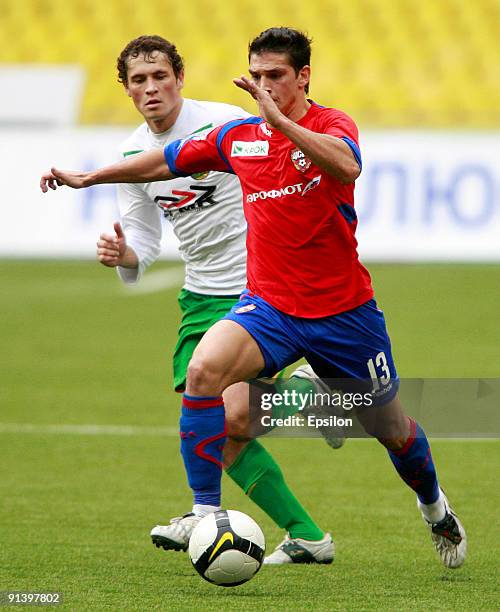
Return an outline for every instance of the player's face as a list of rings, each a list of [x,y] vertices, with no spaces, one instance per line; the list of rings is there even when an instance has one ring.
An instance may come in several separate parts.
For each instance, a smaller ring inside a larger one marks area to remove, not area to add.
[[[143,54],[135,58],[129,58],[128,63],[126,91],[133,101],[137,109],[141,113],[151,129],[157,133],[163,132],[173,125],[176,120],[182,104],[181,90],[183,85],[183,74],[176,78],[168,57],[163,53],[157,52],[146,60]]]
[[[249,72],[254,82],[269,93],[281,112],[287,116],[293,115],[297,108],[303,106],[305,98],[305,88],[309,81],[310,75],[310,66],[305,66],[297,73],[291,64],[287,53],[264,52],[257,54],[251,54],[250,59]]]

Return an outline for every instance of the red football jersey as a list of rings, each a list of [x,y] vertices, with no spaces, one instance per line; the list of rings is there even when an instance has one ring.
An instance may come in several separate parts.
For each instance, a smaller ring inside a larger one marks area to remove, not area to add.
[[[242,186],[245,217],[248,225],[247,244],[247,271],[248,289],[263,298],[282,312],[299,317],[316,318],[332,315],[355,308],[373,297],[370,276],[358,259],[356,235],[357,218],[354,209],[354,184],[344,184],[311,162],[289,139],[257,117],[230,122],[214,130],[204,139],[191,139],[172,143],[165,148],[165,158],[172,172],[181,176],[208,170],[231,172],[238,176]],[[306,114],[297,124],[315,132],[332,135],[346,140],[361,167],[357,129],[352,119],[343,112],[312,103]]]

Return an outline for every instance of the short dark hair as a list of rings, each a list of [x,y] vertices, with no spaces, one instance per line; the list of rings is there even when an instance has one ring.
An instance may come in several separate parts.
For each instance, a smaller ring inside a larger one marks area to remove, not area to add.
[[[273,27],[262,32],[250,42],[248,50],[248,60],[252,54],[258,54],[266,52],[281,53],[287,54],[291,65],[297,74],[305,65],[310,65],[311,49],[311,44],[312,40],[304,33],[294,29],[286,27]],[[306,94],[308,91],[308,87],[306,87]]]
[[[127,63],[130,58],[136,58],[143,53],[146,61],[152,61],[151,56],[157,52],[162,52],[167,56],[173,70],[175,77],[178,79],[184,68],[183,59],[179,54],[175,45],[169,41],[157,35],[143,35],[129,42],[122,51],[117,59],[118,81],[121,83],[126,84],[128,80],[128,65]]]

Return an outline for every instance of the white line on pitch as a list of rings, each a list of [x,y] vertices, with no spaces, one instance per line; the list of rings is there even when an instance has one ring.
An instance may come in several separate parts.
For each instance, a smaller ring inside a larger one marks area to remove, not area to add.
[[[176,437],[180,434],[178,428],[174,427],[161,427],[122,425],[72,424],[50,424],[46,425],[27,423],[0,423],[0,433],[31,434],[60,434],[83,435],[104,435],[127,436],[153,436]],[[468,438],[464,437],[432,437],[432,439],[441,442],[498,442],[498,438],[487,436],[483,437],[477,436]],[[348,440],[350,444],[360,441],[364,442],[370,438],[353,438]]]
[[[124,287],[127,294],[131,295],[146,294],[182,286],[184,279],[184,266],[178,266],[173,268],[148,273],[141,279],[139,283],[126,285]]]
[[[69,424],[53,424],[43,425],[27,423],[0,423],[0,433],[44,434],[98,435],[137,436],[166,436],[170,437],[180,435],[177,427],[154,427],[125,425]]]

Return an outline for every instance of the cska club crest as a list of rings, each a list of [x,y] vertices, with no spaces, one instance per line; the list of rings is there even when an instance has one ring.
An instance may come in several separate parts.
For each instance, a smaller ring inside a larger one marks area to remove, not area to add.
[[[311,164],[311,160],[307,158],[301,150],[296,148],[291,151],[291,160],[295,167],[298,171],[303,172],[307,171]]]

